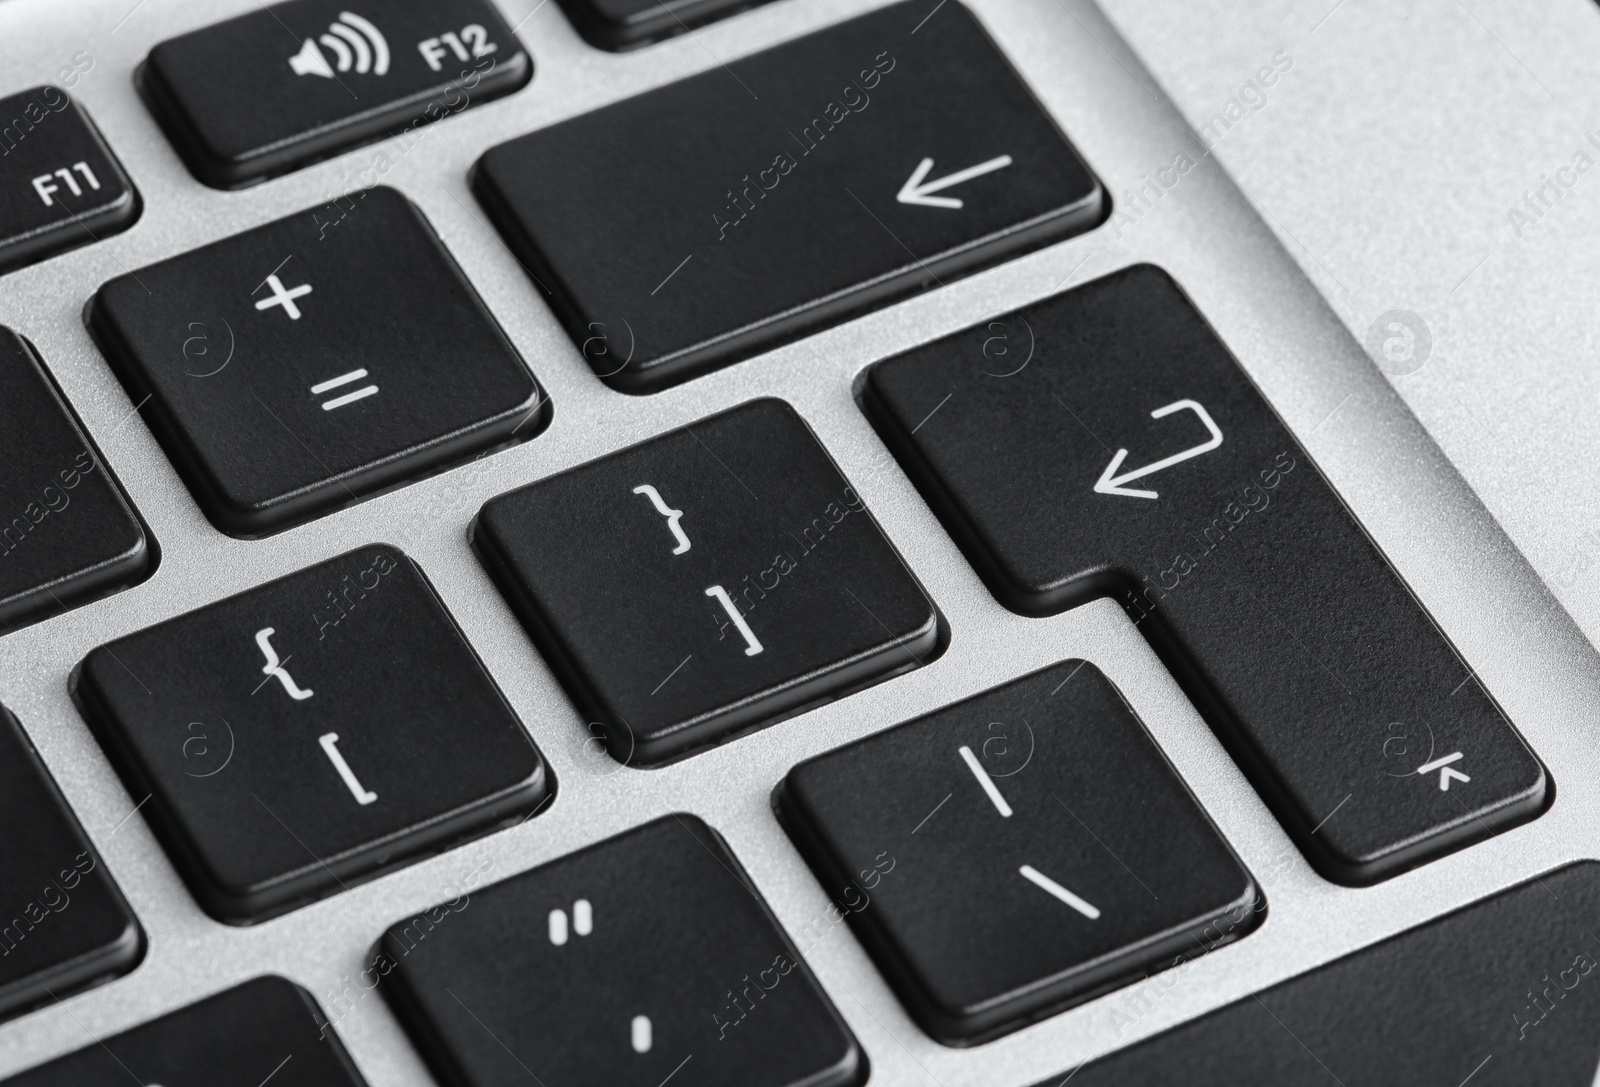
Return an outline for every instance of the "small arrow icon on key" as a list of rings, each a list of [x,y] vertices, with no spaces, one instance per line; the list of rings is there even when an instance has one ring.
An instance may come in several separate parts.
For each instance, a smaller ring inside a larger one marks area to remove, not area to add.
[[[1150,499],[1158,499],[1158,493],[1150,490],[1126,487],[1128,483],[1151,475],[1220,447],[1223,442],[1223,434],[1205,408],[1193,399],[1183,399],[1153,410],[1150,414],[1151,418],[1159,419],[1186,409],[1193,412],[1205,426],[1210,436],[1207,441],[1140,468],[1117,474],[1128,454],[1127,448],[1118,449],[1094,486],[1095,493]]]
[[[931,182],[925,181],[934,164],[933,158],[923,158],[897,195],[899,203],[954,209],[963,208],[963,201],[957,198],[936,196],[932,194],[1011,165],[1013,161],[1009,155],[1002,155],[985,162],[956,172]]]
[[[1471,778],[1450,765],[1464,757],[1463,753],[1458,751],[1439,759],[1428,762],[1418,768],[1417,773],[1422,776],[1435,771],[1439,771],[1439,791],[1449,791],[1450,783],[1452,779],[1465,783],[1470,782]]]

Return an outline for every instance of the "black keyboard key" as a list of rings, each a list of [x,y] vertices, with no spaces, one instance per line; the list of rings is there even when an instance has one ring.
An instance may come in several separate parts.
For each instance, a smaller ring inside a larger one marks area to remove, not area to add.
[[[625,50],[687,32],[703,24],[761,4],[767,0],[561,0],[562,6],[580,34],[594,46],[611,50]]]
[[[154,568],[155,549],[133,508],[31,347],[16,334],[0,326],[0,632],[140,581]]]
[[[173,1087],[260,1087],[281,1082],[299,1087],[365,1087],[365,1081],[320,1012],[310,994],[283,978],[264,975],[6,1080],[7,1087],[129,1087],[134,1084]]]
[[[6,912],[0,914],[0,1016],[9,1016],[132,969],[143,955],[144,941],[140,927],[14,716],[0,705],[0,891]]]
[[[203,908],[225,922],[250,923],[279,913],[534,811],[554,789],[538,751],[417,567],[401,553],[382,545],[363,548],[97,648],[81,663],[74,694],[132,795],[149,801],[142,809]]]
[[[1408,1087],[1423,1083],[1555,1087],[1591,1087],[1600,1061],[1600,930],[1600,865],[1587,861],[1545,875],[1259,993],[1093,1064],[1055,1076],[1037,1087],[1162,1087],[1177,1083],[1201,1087],[1326,1087],[1331,1084]],[[1111,1011],[1117,1022],[1132,1026],[1144,1012],[1131,999]]]
[[[63,89],[44,84],[0,99],[0,155],[5,158],[0,191],[0,273],[124,231],[138,218],[141,207],[136,189],[88,116]]]
[[[266,535],[538,432],[549,411],[531,374],[418,209],[393,189],[380,187],[276,221],[109,281],[94,296],[90,326],[136,404],[141,403],[159,440],[215,526],[238,537]]]
[[[370,140],[441,119],[523,87],[532,76],[532,61],[494,6],[484,0],[330,0],[293,0],[254,10],[158,44],[138,74],[146,100],[191,171],[209,186],[234,189],[291,170]]]
[[[490,149],[475,169],[475,190],[520,259],[554,292],[552,303],[598,375],[625,392],[648,392],[763,351],[824,325],[1092,227],[1108,207],[1100,184],[969,12],[953,0],[930,17],[928,3],[900,3]],[[694,118],[695,139],[684,138],[684,118]]]
[[[655,1087],[679,1072],[684,1082],[713,1087],[857,1087],[867,1080],[867,1059],[721,838],[693,815],[670,815],[473,894],[471,908],[455,912],[438,907],[391,926],[375,950],[372,971],[440,1081],[463,1087],[538,1082],[550,1084],[625,1084]]]
[[[1535,817],[1552,794],[1544,769],[1210,328],[1165,272],[1137,266],[879,364],[869,372],[864,399],[881,432],[999,599],[1023,614],[1048,614],[1106,593],[1116,596],[1147,633],[1316,867],[1330,879],[1355,885],[1374,882]]]
[[[588,720],[601,728],[612,756],[633,765],[655,765],[921,665],[938,646],[938,612],[804,422],[781,400],[752,402],[489,501],[477,521],[473,536],[485,564]]]
[[[1070,660],[807,762],[791,770],[779,795],[779,811],[829,893],[849,905],[851,923],[912,1014],[930,1035],[950,1046],[980,1043],[1241,937],[1252,929],[1266,907],[1251,879],[1116,690],[1092,664]]]

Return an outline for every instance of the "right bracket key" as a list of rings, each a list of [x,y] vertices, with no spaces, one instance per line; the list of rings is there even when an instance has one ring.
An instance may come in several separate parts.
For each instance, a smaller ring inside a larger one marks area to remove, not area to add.
[[[1000,601],[1024,615],[1050,615],[1100,595],[1113,594],[1139,624],[1318,870],[1337,883],[1371,884],[1536,817],[1554,793],[1546,771],[1387,560],[1170,276],[1141,264],[881,363],[869,371],[862,398],[878,429]]]

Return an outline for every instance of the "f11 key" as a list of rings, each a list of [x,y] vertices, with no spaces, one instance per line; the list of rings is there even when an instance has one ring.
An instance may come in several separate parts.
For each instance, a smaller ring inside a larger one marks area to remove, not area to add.
[[[87,115],[61,88],[44,84],[0,99],[0,153],[6,160],[0,174],[0,273],[127,229],[137,219],[141,205],[136,190]]]
[[[736,361],[862,311],[1096,226],[1105,213],[1102,186],[970,13],[957,2],[932,6],[919,1],[891,6],[490,149],[475,168],[475,190],[521,260],[552,292],[552,304],[598,375],[618,390],[644,394]]]
[[[1142,264],[882,363],[869,372],[864,399],[881,432],[1001,602],[1022,614],[1052,614],[1101,594],[1115,594],[1153,642],[1316,867],[1338,883],[1369,884],[1531,819],[1543,809],[1551,790],[1543,767],[1179,287],[1161,270]],[[1033,351],[1021,367],[998,354],[996,336]]]

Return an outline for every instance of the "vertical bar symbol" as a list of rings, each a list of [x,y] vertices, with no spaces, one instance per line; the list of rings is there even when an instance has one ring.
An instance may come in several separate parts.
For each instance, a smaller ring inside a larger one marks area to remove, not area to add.
[[[648,1052],[653,1046],[653,1033],[651,1020],[647,1016],[639,1015],[633,1018],[631,1022],[631,1042],[634,1052],[642,1054]]]

